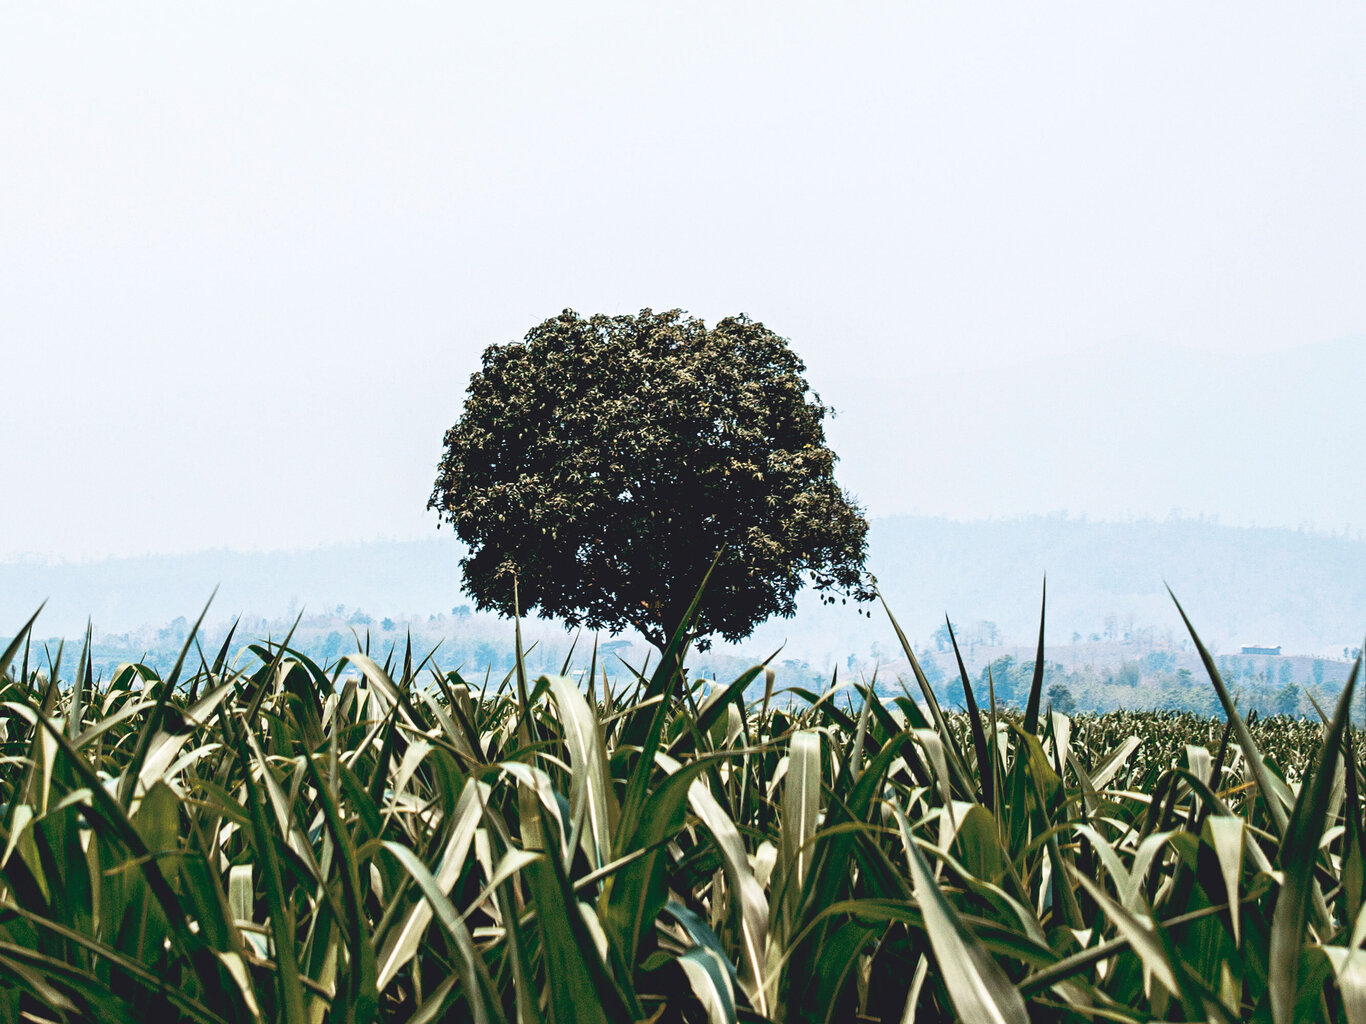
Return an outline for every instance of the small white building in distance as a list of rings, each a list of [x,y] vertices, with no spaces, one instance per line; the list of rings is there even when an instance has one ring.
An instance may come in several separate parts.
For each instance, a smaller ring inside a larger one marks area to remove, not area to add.
[[[1264,645],[1243,645],[1241,648],[1241,654],[1246,655],[1267,655],[1276,656],[1280,655],[1282,649],[1281,645],[1270,646]]]

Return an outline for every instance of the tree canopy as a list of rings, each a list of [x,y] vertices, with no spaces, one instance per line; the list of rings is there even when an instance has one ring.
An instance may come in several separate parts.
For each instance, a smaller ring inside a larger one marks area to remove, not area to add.
[[[648,309],[635,316],[580,316],[569,309],[533,328],[522,342],[488,347],[469,385],[460,419],[449,431],[430,504],[470,549],[462,560],[464,587],[479,608],[512,613],[514,576],[522,609],[596,629],[635,629],[661,650],[680,624],[699,585],[716,559],[693,630],[702,648],[713,633],[735,641],[771,615],[792,616],[802,583],[810,582],[826,600],[873,597],[864,572],[867,524],[859,508],[834,480],[835,455],[825,443],[823,421],[829,411],[807,387],[804,365],[782,337],[744,316],[723,319],[712,328],[678,310],[656,313]]]

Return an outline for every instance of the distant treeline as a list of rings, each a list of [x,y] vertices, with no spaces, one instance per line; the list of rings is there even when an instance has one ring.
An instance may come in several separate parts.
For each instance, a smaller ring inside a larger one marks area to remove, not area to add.
[[[443,672],[457,670],[470,682],[500,684],[513,668],[512,624],[459,604],[445,613],[400,620],[342,606],[294,619],[242,618],[229,647],[230,655],[240,655],[246,643],[289,638],[290,647],[321,665],[335,667],[342,657],[358,650],[399,667],[405,659]],[[1058,711],[1181,710],[1216,716],[1222,713],[1207,675],[1190,644],[1161,645],[1146,637],[1113,643],[1107,640],[1049,647],[1045,662],[1045,700]],[[1234,692],[1244,713],[1314,715],[1339,694],[1356,649],[1345,649],[1342,659],[1285,656],[1217,654],[1219,673]],[[556,624],[530,618],[523,625],[527,669],[535,674],[559,672],[569,663],[580,674],[588,668],[597,641],[596,676],[606,674],[615,688],[631,684],[635,671],[646,671],[658,654],[644,641],[568,633]],[[908,661],[895,645],[877,645],[876,660],[849,656],[835,670],[778,652],[771,661],[780,687],[820,692],[832,684],[875,682],[882,695],[919,694]],[[184,647],[193,623],[183,615],[158,628],[93,636],[91,666],[94,679],[110,679],[119,665],[140,662],[166,673]],[[976,700],[985,708],[993,697],[1001,708],[1022,708],[1033,677],[1035,660],[999,645],[985,645],[981,640],[964,645],[963,654]],[[917,660],[938,697],[949,708],[966,704],[957,663],[940,634],[916,648]],[[689,658],[692,675],[728,682],[767,655],[720,646]],[[30,666],[48,672],[60,657],[67,665],[79,649],[79,637],[52,638],[30,644]],[[212,662],[227,638],[230,623],[215,622],[203,627],[191,649],[191,662]]]
[[[1202,715],[1223,715],[1211,680],[1193,655],[1172,650],[1157,650],[1113,667],[1068,665],[1045,660],[1045,701],[1060,712],[1106,712],[1118,709],[1192,711]],[[1223,656],[1217,659],[1220,676],[1229,687],[1244,714],[1316,716],[1318,707],[1328,709],[1342,689],[1351,662],[1327,659]],[[982,667],[973,680],[974,696],[982,704],[986,705],[993,690],[1000,706],[1020,707],[1027,698],[1036,662],[1005,654]],[[931,656],[919,659],[938,697],[949,707],[965,704],[960,675]]]

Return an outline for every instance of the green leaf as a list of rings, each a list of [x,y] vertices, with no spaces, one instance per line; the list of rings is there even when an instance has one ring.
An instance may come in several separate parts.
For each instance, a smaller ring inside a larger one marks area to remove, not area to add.
[[[1071,869],[1075,879],[1115,926],[1120,936],[1140,958],[1146,973],[1151,975],[1173,996],[1179,996],[1182,990],[1167,944],[1158,936],[1153,928],[1113,900],[1098,884],[1075,869]]]
[[[783,812],[779,847],[783,880],[781,884],[785,904],[789,909],[796,904],[806,883],[812,858],[811,843],[816,831],[822,781],[820,733],[802,729],[790,737],[789,760],[783,791]]]
[[[1349,720],[1351,702],[1361,664],[1359,657],[1350,673],[1312,775],[1302,784],[1281,845],[1279,860],[1284,880],[1277,898],[1271,926],[1268,960],[1268,985],[1274,1024],[1291,1024],[1299,994],[1299,969],[1311,899],[1316,889],[1314,874],[1329,801],[1338,765],[1343,735]]]
[[[1275,826],[1278,837],[1284,837],[1288,821],[1285,806],[1280,795],[1280,789],[1275,785],[1246,723],[1239,714],[1211,656],[1201,641],[1180,603],[1168,586],[1168,591],[1185,623],[1232,727],[1249,769],[1252,773]]]
[[[635,964],[643,936],[667,901],[664,873],[666,858],[661,846],[673,838],[683,825],[690,786],[708,766],[708,760],[699,759],[672,772],[649,797],[641,813],[634,818],[623,815],[615,849],[621,868],[606,878],[598,904],[600,918],[623,963]],[[632,860],[625,860],[631,854],[641,854]]]
[[[982,791],[982,802],[988,810],[993,810],[995,805],[994,787],[995,777],[995,765],[990,755],[982,719],[951,623],[946,615],[945,621],[954,654],[956,659],[968,714],[976,757],[978,774]]]
[[[342,818],[332,780],[323,776],[313,756],[306,756],[303,763],[314,783],[326,825],[342,863],[341,881],[350,919],[348,942],[348,997],[345,1001],[345,1020],[359,1024],[368,1024],[375,1019],[378,1007],[377,964],[360,879],[360,872],[356,850]]]
[[[766,962],[766,944],[768,929],[769,907],[762,888],[755,878],[736,824],[712,794],[700,777],[689,784],[688,805],[710,832],[721,855],[741,938],[743,968],[739,977],[740,985],[760,1014],[767,1014],[771,998]]]
[[[720,942],[714,932],[701,917],[679,903],[671,902],[665,906],[665,913],[676,921],[687,933],[694,944],[676,959],[693,992],[707,1012],[709,1024],[734,1024],[737,1020],[734,995],[735,969],[726,957]]]
[[[9,642],[0,654],[0,680],[5,676],[14,657],[25,645],[34,624],[37,618],[45,606],[47,601],[43,601],[34,613]]]
[[[1366,951],[1356,948],[1347,948],[1339,946],[1320,946],[1321,950],[1329,959],[1332,965],[1335,981],[1341,994],[1347,1024],[1366,1024]]]
[[[1239,899],[1246,825],[1242,819],[1231,815],[1211,815],[1204,824],[1210,844],[1214,850],[1220,869],[1230,913],[1233,936],[1235,945],[1241,945],[1241,910]]]
[[[138,742],[132,758],[122,776],[119,791],[119,801],[126,809],[131,805],[141,773],[143,763],[147,756],[152,742],[158,734],[163,714],[177,685],[182,667],[214,596],[212,594],[190,630],[170,674],[163,683],[156,703],[138,735]]]
[[[1045,578],[1041,603],[1039,632],[1036,656],[1023,723],[1023,729],[1032,735],[1037,734],[1045,659],[1045,632],[1044,627],[1046,608],[1046,578]]]
[[[491,986],[482,958],[463,919],[436,878],[412,851],[400,843],[384,840],[381,844],[401,865],[417,884],[437,921],[450,939],[458,954],[456,965],[462,988],[474,1024],[485,1024],[503,1019],[497,1000],[488,998]]]
[[[274,837],[270,832],[265,813],[265,798],[254,777],[246,740],[239,737],[237,743],[238,759],[241,765],[251,819],[253,844],[263,869],[263,878],[272,936],[274,940],[279,1005],[285,1024],[307,1024],[294,935],[294,916],[284,893],[284,883]],[[262,773],[269,778],[269,767],[261,763]]]
[[[432,875],[434,884],[443,895],[448,895],[465,867],[476,829],[492,792],[486,783],[474,781],[466,785],[461,793],[445,847]],[[434,909],[430,900],[424,898],[410,909],[400,926],[389,934],[377,959],[377,991],[383,992],[398,973],[417,953],[424,933],[433,916]],[[402,897],[402,891],[394,895],[395,905]]]
[[[940,974],[959,1019],[987,1024],[1029,1024],[1029,1015],[1024,1002],[1006,974],[976,938],[962,923],[953,907],[942,893],[900,807],[892,805],[912,875],[916,899],[924,915],[925,926]]]
[[[584,812],[592,842],[588,845],[594,868],[600,867],[612,857],[613,833],[619,811],[609,778],[606,755],[597,719],[575,682],[567,676],[560,675],[547,678],[558,707],[573,770],[570,777],[571,812],[575,818]]]

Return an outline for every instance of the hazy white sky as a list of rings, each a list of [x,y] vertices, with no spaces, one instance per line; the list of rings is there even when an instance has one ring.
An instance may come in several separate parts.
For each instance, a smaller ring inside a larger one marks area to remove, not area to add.
[[[1366,5],[800,5],[793,2],[712,5],[5,4],[0,10],[0,446],[9,485],[0,508],[0,555],[71,557],[226,546],[271,547],[430,533],[425,504],[440,446],[480,352],[569,305],[585,313],[681,306],[709,319],[744,310],[793,340],[818,388],[835,377],[988,371],[1128,337],[1237,355],[1366,333],[1366,61]],[[999,490],[979,508],[983,517],[1042,511],[1038,495]],[[841,452],[864,475],[878,452]],[[965,475],[978,457],[967,438],[960,453]],[[1231,518],[1237,508],[1188,508]],[[895,496],[869,510],[899,512]]]

